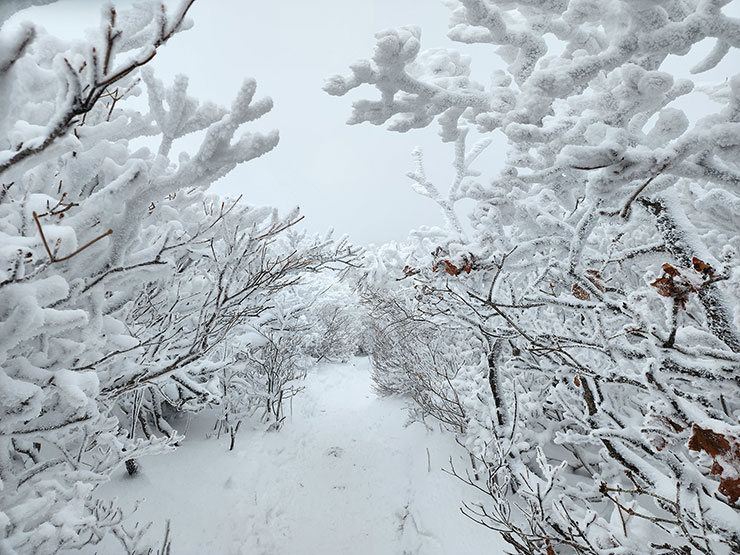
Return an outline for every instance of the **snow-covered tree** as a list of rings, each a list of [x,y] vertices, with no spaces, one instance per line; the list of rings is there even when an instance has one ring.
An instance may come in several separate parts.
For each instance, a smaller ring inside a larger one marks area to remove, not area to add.
[[[0,227],[0,552],[5,553],[48,553],[96,542],[111,528],[130,550],[137,548],[123,527],[121,510],[96,500],[93,492],[123,461],[171,447],[177,439],[157,412],[162,398],[185,403],[200,393],[201,383],[193,375],[209,368],[208,356],[232,327],[257,310],[246,298],[271,285],[302,256],[279,253],[269,259],[251,258],[295,219],[214,200],[203,191],[237,165],[266,153],[278,143],[277,133],[241,133],[240,128],[271,110],[270,99],[255,100],[255,82],[247,79],[229,110],[189,97],[186,77],[178,77],[170,88],[163,85],[144,67],[174,34],[189,25],[186,16],[192,0],[167,7],[155,2],[141,2],[123,12],[106,5],[101,28],[86,41],[62,41],[29,24],[9,30],[6,18],[27,5],[49,2],[4,2],[0,8]],[[171,159],[174,140],[197,131],[204,137],[196,152]],[[165,435],[135,435],[135,422],[164,426]],[[141,112],[128,101],[145,91],[149,107]],[[119,408],[128,412],[133,425],[118,423]],[[242,273],[245,266],[261,265],[264,271]],[[145,137],[147,146],[133,147],[130,140]]]
[[[168,260],[170,271],[167,277],[147,284],[121,314],[141,347],[125,367],[117,356],[116,378],[102,392],[105,397],[117,400],[128,421],[129,434],[133,437],[139,427],[145,437],[173,436],[174,431],[164,416],[164,408],[195,412],[205,407],[223,403],[224,386],[219,379],[234,372],[234,338],[242,336],[244,328],[260,328],[267,315],[289,301],[281,291],[293,288],[305,279],[302,275],[313,273],[332,263],[340,264],[356,256],[345,241],[314,237],[299,244],[281,237],[302,220],[296,211],[282,218],[274,209],[245,206],[238,202],[208,196],[199,204],[189,203],[170,213],[182,222],[175,233],[176,240],[159,254],[162,261]],[[247,340],[236,341],[248,349],[256,348],[250,342],[258,337],[250,335]],[[192,194],[180,193],[185,202],[192,200]],[[167,259],[161,255],[171,252]]]
[[[465,442],[484,481],[469,481],[490,494],[491,503],[465,509],[470,517],[500,531],[519,553],[691,552],[718,553],[740,550],[740,424],[740,351],[737,252],[740,242],[737,209],[740,204],[740,74],[709,85],[666,72],[671,56],[699,57],[700,43],[710,38],[717,44],[691,70],[700,75],[739,51],[740,21],[723,13],[728,1],[694,0],[645,2],[593,0],[538,2],[502,0],[462,0],[454,2],[449,37],[459,43],[493,45],[508,69],[493,71],[488,86],[471,79],[471,58],[450,50],[421,51],[419,28],[409,27],[378,33],[374,58],[353,63],[350,77],[332,77],[325,89],[340,96],[366,83],[379,89],[380,99],[355,101],[351,123],[368,122],[402,132],[440,122],[442,139],[454,145],[454,181],[445,192],[425,175],[421,152],[415,153],[417,168],[409,174],[417,191],[439,204],[448,226],[415,233],[409,246],[398,252],[402,262],[387,267],[399,281],[385,297],[402,296],[404,307],[416,303],[401,329],[435,330],[464,352],[471,350],[464,379],[450,382],[466,410]],[[491,142],[492,133],[503,133],[509,145],[501,172],[484,181],[471,165]],[[692,121],[680,102],[704,94],[717,104],[712,114]],[[465,200],[475,202],[466,222],[461,218]]]

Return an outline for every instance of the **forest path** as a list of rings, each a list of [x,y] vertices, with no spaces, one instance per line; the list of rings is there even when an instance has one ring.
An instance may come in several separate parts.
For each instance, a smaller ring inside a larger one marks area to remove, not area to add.
[[[378,396],[373,391],[368,360],[359,358],[348,364],[323,364],[309,373],[280,432],[263,432],[264,424],[240,430],[234,451],[229,452],[227,439],[206,438],[213,420],[201,417],[191,425],[186,442],[174,453],[142,460],[142,475],[132,480],[119,475],[103,489],[103,494],[129,503],[142,498],[138,518],[155,521],[154,537],[161,533],[163,520],[170,518],[174,554],[292,555],[337,554],[369,555],[499,553],[505,549],[497,535],[461,516],[458,508],[462,499],[470,499],[475,492],[441,470],[448,467],[451,453],[458,467],[465,468],[465,457],[450,435],[428,430],[420,422],[409,425],[404,400]],[[109,552],[99,546],[98,553]]]

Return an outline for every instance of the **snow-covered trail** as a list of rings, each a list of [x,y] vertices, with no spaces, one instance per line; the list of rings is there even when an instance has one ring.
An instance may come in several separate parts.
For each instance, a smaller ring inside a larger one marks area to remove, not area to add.
[[[420,423],[408,424],[403,400],[376,396],[372,389],[368,361],[356,358],[352,364],[323,364],[308,375],[304,390],[294,399],[292,414],[278,433],[245,428],[238,435],[234,452],[227,452],[227,440],[206,439],[209,423],[202,420],[190,427],[188,438],[175,453],[142,460],[143,475],[131,480],[121,475],[102,491],[129,503],[142,498],[138,518],[157,522],[156,533],[161,532],[163,519],[170,518],[174,554],[295,555],[308,554],[436,554],[501,553],[505,549],[500,537],[463,517],[458,510],[461,501],[474,495],[471,489],[441,470],[448,467],[451,454],[460,468],[466,466],[465,456],[448,434],[428,430]],[[96,552],[107,553],[101,545]]]

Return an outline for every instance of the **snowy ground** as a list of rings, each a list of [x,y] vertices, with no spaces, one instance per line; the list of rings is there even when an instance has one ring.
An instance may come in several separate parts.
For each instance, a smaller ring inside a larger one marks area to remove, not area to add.
[[[304,390],[293,402],[293,412],[280,432],[264,432],[258,427],[240,430],[234,452],[227,452],[227,439],[206,438],[214,422],[204,416],[190,426],[188,438],[175,453],[142,460],[143,475],[131,480],[122,473],[102,490],[103,496],[116,496],[127,506],[140,498],[139,519],[156,521],[151,533],[161,539],[164,519],[170,518],[174,555],[189,554],[280,555],[321,554],[429,554],[504,553],[506,544],[494,533],[469,521],[458,512],[461,499],[469,499],[476,493],[444,471],[452,454],[458,468],[465,468],[465,457],[449,435],[427,430],[421,423],[408,424],[403,400],[379,397],[372,391],[367,359],[356,359],[351,365],[323,364],[307,376]],[[114,552],[111,544],[107,543],[90,552],[103,553]]]

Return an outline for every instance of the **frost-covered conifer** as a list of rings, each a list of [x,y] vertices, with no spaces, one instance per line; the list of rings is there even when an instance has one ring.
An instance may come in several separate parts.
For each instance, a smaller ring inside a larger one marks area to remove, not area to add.
[[[325,90],[338,96],[366,83],[379,89],[380,99],[355,101],[351,123],[372,122],[400,132],[440,122],[442,140],[454,143],[455,180],[445,193],[425,175],[420,152],[411,178],[417,191],[438,203],[448,222],[447,228],[419,231],[399,254],[378,261],[376,273],[391,272],[385,297],[412,312],[396,321],[445,336],[453,349],[472,350],[466,371],[450,382],[465,409],[465,443],[477,462],[478,486],[491,494],[490,504],[466,508],[468,516],[500,531],[519,553],[685,552],[718,553],[740,551],[740,424],[740,351],[737,252],[740,242],[737,208],[740,204],[740,74],[710,85],[674,76],[665,69],[669,55],[693,57],[698,76],[739,52],[740,20],[725,15],[726,1],[698,0],[645,2],[594,0],[547,2],[496,0],[454,1],[449,37],[459,43],[492,45],[508,69],[493,71],[487,85],[470,78],[471,58],[449,50],[422,51],[418,27],[379,32],[373,59],[353,63],[351,76],[330,78]],[[499,131],[510,143],[502,171],[484,181],[471,165]],[[680,102],[706,94],[716,103],[712,114],[694,121]],[[376,366],[394,384],[405,383],[387,372],[399,369],[386,358]],[[458,201],[475,201],[466,224]],[[715,46],[700,60],[698,44],[708,38]]]

